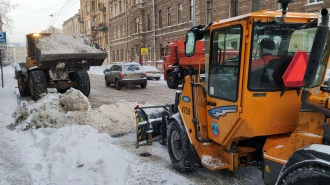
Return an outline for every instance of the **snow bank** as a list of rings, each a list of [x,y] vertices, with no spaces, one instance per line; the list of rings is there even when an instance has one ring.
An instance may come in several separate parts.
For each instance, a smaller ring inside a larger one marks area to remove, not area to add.
[[[94,110],[91,109],[90,103],[86,97],[78,90],[72,88],[63,94],[48,94],[36,102],[32,101],[28,102],[22,101],[16,112],[16,117],[14,123],[9,126],[11,129],[17,128],[23,130],[51,127],[52,128],[59,128],[68,125],[76,124],[81,125],[89,125],[101,132],[109,133],[111,135],[117,135],[129,133],[135,131],[136,127],[134,108],[137,103],[119,103],[108,105],[101,105],[98,109]],[[140,104],[146,104],[145,102],[139,103]]]
[[[88,37],[80,33],[76,33],[71,36],[58,33],[54,33],[49,36],[44,38],[41,38],[38,44],[37,43],[37,48],[40,49],[42,54],[48,54],[69,53],[99,53],[103,52],[103,51],[94,47],[92,47]]]

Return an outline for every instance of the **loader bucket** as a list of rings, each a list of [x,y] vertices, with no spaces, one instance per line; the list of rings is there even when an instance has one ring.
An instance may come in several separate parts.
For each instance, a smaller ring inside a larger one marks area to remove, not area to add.
[[[161,138],[165,133],[162,133],[167,129],[162,126],[165,125],[165,127],[167,123],[164,123],[163,115],[169,115],[171,111],[172,113],[173,108],[173,104],[167,104],[165,105],[154,106],[142,107],[136,106],[134,109],[135,114],[136,118],[136,130],[137,136],[136,147],[138,148],[139,146],[146,145],[151,145],[153,141],[154,141]]]

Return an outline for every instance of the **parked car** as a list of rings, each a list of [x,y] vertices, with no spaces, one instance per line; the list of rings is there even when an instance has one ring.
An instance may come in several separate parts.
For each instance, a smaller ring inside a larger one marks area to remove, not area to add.
[[[111,66],[111,68],[104,71],[105,73],[105,84],[106,86],[110,86],[110,84],[115,84],[117,90],[119,90],[124,86],[128,85],[129,84],[135,85],[139,85],[144,89],[147,85],[147,81],[146,74],[144,71],[143,67],[138,64],[134,63],[119,63]]]
[[[161,73],[156,67],[152,66],[143,66],[144,70],[146,74],[147,79],[153,78],[157,80],[159,80],[161,76]]]

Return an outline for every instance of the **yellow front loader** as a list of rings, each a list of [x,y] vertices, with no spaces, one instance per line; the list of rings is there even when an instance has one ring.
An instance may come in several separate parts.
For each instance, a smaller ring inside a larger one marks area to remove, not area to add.
[[[158,129],[163,136],[162,143],[167,145],[170,158],[175,169],[181,172],[188,172],[197,167],[203,167],[213,170],[228,169],[234,171],[244,166],[255,166],[261,170],[265,184],[319,184],[330,184],[330,140],[329,119],[330,113],[329,96],[330,88],[324,84],[324,76],[329,59],[330,46],[329,29],[329,14],[326,8],[320,11],[320,18],[315,13],[303,13],[287,12],[289,0],[282,0],[283,12],[273,11],[260,11],[224,20],[219,20],[206,26],[197,26],[188,31],[185,44],[185,56],[194,56],[195,41],[205,39],[205,58],[200,60],[205,60],[205,82],[201,83],[197,70],[191,70],[190,75],[186,77],[182,92],[177,93],[174,105],[168,107],[162,114],[164,122],[157,125],[149,124],[147,135]],[[275,45],[271,53],[274,57],[267,62],[260,51],[260,44],[263,39],[271,39]],[[138,127],[141,122],[137,119]]]

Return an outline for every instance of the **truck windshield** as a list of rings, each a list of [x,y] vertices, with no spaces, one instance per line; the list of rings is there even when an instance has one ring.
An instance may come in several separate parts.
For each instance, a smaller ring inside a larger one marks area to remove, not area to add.
[[[279,91],[285,88],[283,83],[282,76],[296,52],[300,50],[308,51],[307,52],[309,56],[312,47],[316,30],[316,23],[308,24],[308,28],[305,24],[291,23],[276,23],[271,22],[265,23],[259,22],[253,24],[253,35],[251,43],[250,64],[250,68],[248,88],[252,91]],[[325,67],[326,64],[320,66],[319,75],[314,82],[314,86],[320,85],[323,79]]]

